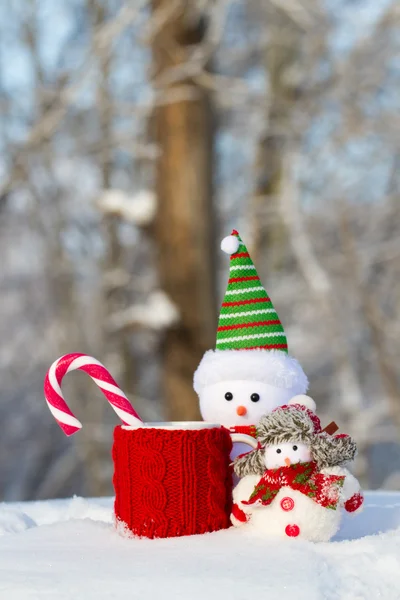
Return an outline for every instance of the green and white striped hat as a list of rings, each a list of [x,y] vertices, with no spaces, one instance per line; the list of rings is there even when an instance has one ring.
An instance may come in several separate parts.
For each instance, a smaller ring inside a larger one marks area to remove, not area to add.
[[[230,274],[227,288],[221,309],[217,333],[216,350],[247,350],[259,348],[270,350],[275,349],[288,352],[286,335],[275,309],[267,293],[263,287],[248,251],[237,231],[233,230],[231,235],[223,239],[221,245],[222,250],[231,255],[230,260]]]
[[[268,295],[261,283],[254,265],[245,246],[236,230],[221,241],[221,249],[230,255],[230,274],[227,288],[221,309],[217,332],[216,349],[206,351],[194,375],[194,389],[200,395],[208,386],[224,381],[237,380],[260,381],[275,387],[289,390],[291,395],[305,394],[308,388],[308,380],[299,362],[288,354],[287,339],[280,320]]]

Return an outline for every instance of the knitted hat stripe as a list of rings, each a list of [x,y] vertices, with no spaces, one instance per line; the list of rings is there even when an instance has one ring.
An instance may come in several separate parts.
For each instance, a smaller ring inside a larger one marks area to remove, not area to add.
[[[245,287],[240,287],[241,285],[246,284],[246,282],[242,282],[237,285],[235,289],[228,289],[225,294],[226,295],[237,295],[247,293],[252,293],[257,292],[258,297],[262,296],[265,297],[265,291],[264,294],[262,292],[264,291],[260,285],[259,286]]]
[[[228,350],[234,349],[238,350],[263,348],[268,349],[278,349],[285,350],[286,344],[286,337],[267,338],[258,338],[258,336],[254,339],[243,336],[244,339],[236,339],[232,343],[231,338],[218,340],[217,345],[218,350]]]
[[[248,275],[246,272],[246,276],[240,277],[231,277],[228,282],[228,290],[232,290],[241,289],[248,287],[258,287],[262,296],[266,296],[267,295],[257,275]]]
[[[268,327],[273,331],[266,332],[266,327],[250,327],[243,329],[228,330],[218,331],[218,341],[231,341],[243,338],[247,338],[247,336],[253,336],[247,339],[257,339],[262,341],[257,341],[257,343],[266,343],[270,338],[275,337],[279,337],[283,338],[284,334],[281,328],[279,329],[275,326]],[[279,340],[280,343],[283,340]]]
[[[278,317],[269,299],[260,299],[248,299],[240,301],[236,301],[226,302],[222,304],[220,318],[225,314],[230,314],[236,318],[238,322],[242,322],[242,316],[248,316],[241,313],[259,310],[268,310],[269,314],[268,319],[274,319]],[[254,320],[258,320],[258,318],[253,316]],[[252,313],[255,315],[259,313]]]
[[[243,264],[239,264],[235,265],[231,265],[229,270],[234,272],[237,271],[254,271],[255,274],[257,274],[256,270],[253,264],[249,264],[241,265]]]
[[[262,328],[266,326],[278,326],[275,331],[283,331],[282,327],[279,320],[269,320],[267,321],[253,322],[247,323],[237,323],[230,325],[224,325],[218,327],[218,331],[226,331],[251,327],[257,328],[261,327]],[[255,331],[252,332],[255,333]]]
[[[256,350],[260,349],[271,350],[278,350],[285,351],[285,344],[275,344],[271,343],[265,344],[259,344],[251,346],[249,340],[245,341],[235,342],[235,351],[248,350]],[[220,344],[216,347],[218,351],[228,350],[232,350],[232,346],[229,346],[229,342],[226,342],[226,344]]]
[[[247,299],[239,301],[235,301],[223,302],[222,307],[228,307],[243,306],[248,304],[261,303],[268,303],[272,309],[272,303],[271,303],[269,298],[253,298],[251,299]]]
[[[231,328],[235,327],[236,329],[247,328],[251,325],[255,323],[255,317],[252,315],[248,316],[242,317],[240,319],[240,323],[238,323],[238,319],[234,317],[232,318],[220,320],[218,331],[225,331],[227,327]],[[269,327],[270,323],[277,325],[279,323],[278,319],[273,319],[274,315],[268,315],[259,315],[257,323],[264,323],[263,327]]]
[[[235,350],[238,351],[253,349],[254,350],[260,349],[271,350],[279,350],[284,351],[285,344],[278,344],[278,345],[270,343],[268,344],[258,344],[254,346],[250,346],[250,341],[241,341],[235,343]],[[221,344],[217,346],[217,351],[232,350],[228,342],[225,344]]]
[[[250,347],[277,348],[287,351],[286,337],[280,321],[271,301],[261,283],[253,263],[245,245],[240,238],[238,233],[234,230],[231,234],[239,240],[239,246],[236,252],[231,254],[230,271],[230,276],[221,312],[217,333],[217,349],[245,349]]]
[[[243,310],[243,306],[239,306],[235,307],[222,307],[219,322],[219,327],[232,326],[234,325],[239,327],[260,322],[276,321],[279,322],[279,318],[276,313],[274,308],[270,308],[250,310],[249,311]]]
[[[249,253],[246,251],[238,253],[232,254],[231,256],[231,260],[233,260],[241,258],[249,258],[251,261]],[[244,245],[242,242],[242,246],[244,247]]]
[[[270,307],[273,307],[269,298],[260,298],[260,294],[256,291],[247,291],[247,292],[230,295],[227,296],[226,299],[227,302],[240,302],[246,300],[256,300],[265,301],[270,304]]]
[[[256,279],[250,281],[246,281],[228,282],[228,286],[227,288],[226,295],[232,295],[240,293],[247,291],[249,292],[253,292],[257,291],[259,297],[267,297],[266,292],[262,286],[260,281],[257,277]]]
[[[277,314],[274,308],[257,309],[253,310],[238,312],[230,312],[228,308],[221,309],[228,312],[224,313],[221,311],[220,319],[225,319],[243,317],[249,317],[254,318],[252,317],[256,315],[273,314],[271,313]]]
[[[231,267],[234,266],[252,266],[253,269],[255,269],[254,265],[251,259],[248,254],[249,253],[242,253],[238,254],[235,254],[231,256]]]
[[[232,336],[228,337],[226,340],[219,336],[218,335],[217,345],[220,343],[237,341],[250,340],[260,339],[267,338],[271,338],[284,337],[281,332],[268,331],[268,332],[263,331],[253,334],[240,335]],[[222,335],[225,333],[221,331]]]
[[[257,275],[253,275],[251,276],[233,277],[229,279],[228,284],[229,285],[235,283],[251,281],[259,281],[259,277]]]

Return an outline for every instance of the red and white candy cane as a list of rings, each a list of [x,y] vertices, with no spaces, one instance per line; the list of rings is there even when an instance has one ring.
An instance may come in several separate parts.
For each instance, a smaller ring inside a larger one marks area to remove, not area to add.
[[[66,403],[61,390],[61,383],[66,374],[75,370],[81,370],[88,374],[99,387],[116,413],[126,425],[135,426],[142,426],[143,422],[125,395],[107,370],[99,361],[92,357],[81,353],[73,353],[62,356],[52,364],[46,375],[44,383],[44,392],[47,404],[56,421],[67,436],[72,435],[82,428],[82,424],[73,414]]]

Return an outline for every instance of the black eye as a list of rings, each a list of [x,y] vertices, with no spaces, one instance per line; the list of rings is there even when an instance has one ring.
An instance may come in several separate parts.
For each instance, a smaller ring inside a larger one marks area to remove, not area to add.
[[[252,396],[250,397],[252,402],[258,402],[260,399],[260,395],[258,393],[254,393],[250,395]]]
[[[295,452],[298,448],[297,445],[295,445],[292,447]]]
[[[276,452],[278,454],[280,454],[282,452],[281,449],[277,449]]]
[[[225,399],[228,401],[231,401],[233,398],[233,394],[231,392],[227,392],[225,395]]]

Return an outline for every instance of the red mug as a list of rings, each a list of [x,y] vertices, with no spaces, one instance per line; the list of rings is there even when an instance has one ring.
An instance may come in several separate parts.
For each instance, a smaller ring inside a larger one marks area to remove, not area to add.
[[[230,456],[233,442],[245,442],[254,449],[257,445],[256,439],[244,434],[232,434],[225,428],[217,424],[202,422],[167,422],[163,423],[145,423],[139,427],[117,426],[114,431],[114,442],[113,446],[115,502],[114,508],[117,527],[130,535],[152,538],[162,538],[206,533],[229,527],[232,498],[232,475]]]

